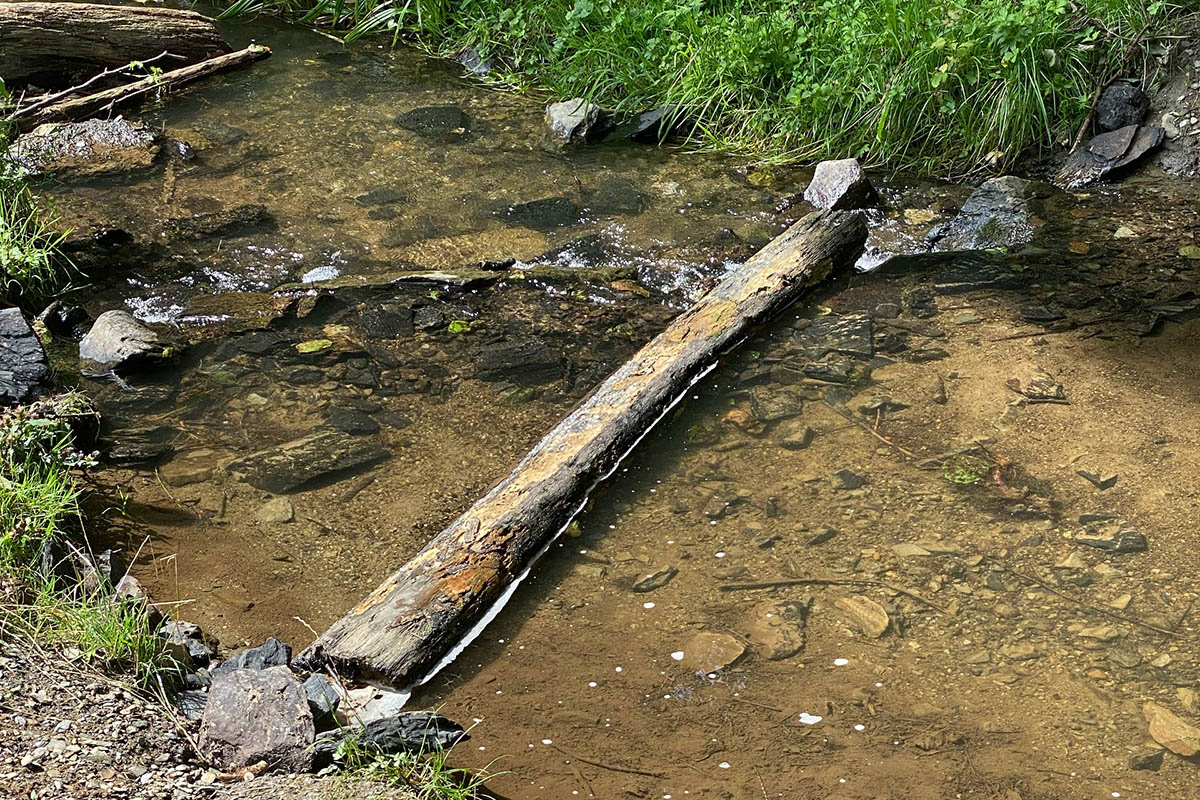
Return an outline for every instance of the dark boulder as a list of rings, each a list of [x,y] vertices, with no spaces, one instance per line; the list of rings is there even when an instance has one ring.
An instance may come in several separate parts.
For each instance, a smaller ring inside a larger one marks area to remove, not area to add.
[[[364,726],[359,735],[358,742],[387,754],[404,752],[427,753],[448,749],[470,737],[461,725],[437,713],[428,711],[405,712],[371,721]]]
[[[260,204],[242,204],[229,209],[202,213],[190,216],[167,220],[162,227],[169,238],[187,240],[193,240],[207,238],[225,238],[272,231],[278,227],[274,217],[266,207]]]
[[[525,386],[542,384],[560,378],[564,371],[561,355],[557,350],[538,338],[531,337],[510,341],[503,341],[482,347],[476,354],[476,376],[487,381],[510,381]]]
[[[160,340],[157,333],[123,310],[113,310],[101,314],[81,341],[79,348],[82,374],[93,376],[105,375],[111,372],[122,372],[146,366],[161,361],[169,355],[169,347]]]
[[[548,105],[545,114],[545,129],[541,143],[543,148],[552,152],[558,152],[602,138],[612,128],[608,115],[596,105],[580,98],[574,98]]]
[[[1146,155],[1161,146],[1165,139],[1164,128],[1153,125],[1129,125],[1122,128],[1096,136],[1069,156],[1054,178],[1056,184],[1068,190],[1083,187],[1107,177],[1118,177],[1130,169]]]
[[[199,737],[199,749],[202,755],[221,768],[228,770],[243,768],[265,761],[271,768],[286,772],[307,772],[312,766],[315,729],[305,690],[287,667],[277,666],[261,670],[239,669],[215,676],[205,705]]]
[[[804,193],[804,200],[818,209],[840,209],[863,208],[874,206],[878,201],[877,193],[856,158],[822,161],[816,167],[813,177]]]
[[[470,132],[470,119],[464,112],[455,106],[443,105],[417,108],[403,114],[396,119],[397,125],[427,139],[445,143],[459,142],[468,137]]]
[[[27,403],[37,399],[49,390],[50,372],[48,360],[40,342],[19,308],[0,309],[0,405]]]
[[[276,494],[288,494],[311,484],[338,479],[388,457],[388,450],[379,443],[339,431],[322,431],[251,454],[229,465],[229,471],[243,474],[246,481],[255,487]]]
[[[55,300],[37,315],[36,321],[42,325],[49,334],[73,339],[77,341],[83,337],[91,325],[92,319],[85,309],[80,306],[68,304],[60,300]]]
[[[496,214],[508,224],[539,230],[549,230],[577,223],[580,218],[580,209],[567,197],[555,196],[513,205],[500,209]]]
[[[961,251],[1019,247],[1033,240],[1034,228],[1031,219],[1034,215],[1033,203],[1044,194],[1036,184],[1015,176],[1002,176],[985,181],[968,197],[959,213],[952,220],[930,232],[927,241],[934,251]]]
[[[268,637],[263,645],[238,652],[228,658],[210,671],[213,678],[226,673],[239,669],[261,670],[279,666],[289,666],[292,652],[290,646],[273,637]]]
[[[624,178],[614,178],[602,182],[594,187],[584,190],[582,199],[585,205],[593,211],[600,214],[639,214],[647,207],[648,199],[632,182]]]
[[[1097,103],[1095,117],[1097,126],[1103,131],[1113,131],[1132,125],[1140,125],[1150,108],[1150,101],[1146,94],[1137,86],[1126,82],[1114,82],[1103,91]]]

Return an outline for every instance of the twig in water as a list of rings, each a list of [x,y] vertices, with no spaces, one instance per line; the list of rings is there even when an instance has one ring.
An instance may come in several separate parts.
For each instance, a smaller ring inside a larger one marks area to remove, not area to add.
[[[855,419],[832,403],[827,400],[823,401],[830,409],[850,422],[868,433],[880,441],[896,449],[910,459],[915,459],[919,457],[916,454],[909,450],[893,442],[880,434],[864,423]]]
[[[1008,573],[1021,580],[1034,584],[1047,591],[1089,612],[1101,614],[1116,620],[1139,626],[1172,637],[1181,636],[1175,631],[1157,626],[1101,608],[1091,606],[1076,598],[1055,588],[1035,576],[1019,572],[1009,567],[1003,562],[992,556],[984,556],[984,558],[994,564],[1001,570]]]
[[[618,765],[612,765],[601,762],[576,755],[555,744],[550,746],[567,757],[579,762],[602,769],[621,773],[639,775],[661,779],[666,776],[662,773],[658,773],[631,768]]]
[[[11,122],[46,107],[107,77],[120,74],[127,74],[131,66],[127,64],[119,67],[107,69],[78,85],[70,87],[59,92],[44,96],[40,100],[25,107],[19,107],[6,117],[6,121]],[[176,55],[165,51],[140,63],[144,65],[166,58],[186,60],[184,56]]]
[[[721,591],[758,590],[793,586],[814,585],[858,585],[875,586],[893,591],[902,594],[942,613],[950,614],[947,609],[935,604],[916,593],[890,583],[871,579],[859,579],[795,578],[768,581],[725,584],[719,587]]]

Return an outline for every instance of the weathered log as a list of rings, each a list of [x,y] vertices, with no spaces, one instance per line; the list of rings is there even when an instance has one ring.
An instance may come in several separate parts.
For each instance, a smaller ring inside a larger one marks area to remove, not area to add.
[[[229,51],[230,46],[217,31],[210,19],[196,12],[170,9],[60,2],[0,2],[0,77],[11,85],[34,81],[44,85],[60,85],[71,82],[75,73],[120,66],[135,61],[148,59],[165,50],[192,63]]]
[[[61,121],[77,121],[153,94],[169,93],[191,82],[268,57],[271,51],[266,46],[252,45],[247,48],[154,76],[150,76],[132,83],[84,96],[65,100],[42,107],[32,107],[26,114],[19,111],[8,119],[18,122],[22,129],[29,129],[43,123]]]
[[[605,478],[658,420],[715,364],[720,353],[742,339],[751,327],[783,309],[834,268],[848,264],[865,243],[866,225],[856,212],[818,212],[801,220],[727,277],[608,378],[542,440],[511,473],[310,646],[301,657],[312,664],[329,663],[347,672],[404,686],[420,682],[450,652],[477,633],[511,589],[578,512],[597,483]]]

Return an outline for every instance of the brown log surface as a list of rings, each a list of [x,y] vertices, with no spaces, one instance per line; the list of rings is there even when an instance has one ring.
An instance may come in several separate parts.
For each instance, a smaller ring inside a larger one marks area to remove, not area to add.
[[[118,106],[160,93],[170,93],[187,84],[270,56],[270,49],[260,45],[252,45],[247,48],[164,73],[156,77],[148,77],[135,82],[81,97],[73,98],[32,110],[27,114],[19,114],[9,117],[10,121],[17,121],[24,130],[43,123],[63,121],[77,121],[99,113],[110,111]]]
[[[57,76],[60,80],[69,79],[70,73],[94,71],[149,59],[166,50],[193,63],[229,51],[230,46],[217,31],[211,19],[195,12],[183,10],[74,3],[28,2],[0,2],[0,78],[11,84]]]
[[[793,225],[686,311],[599,386],[561,422],[506,477],[310,646],[302,658],[401,686],[419,682],[493,607],[507,589],[554,539],[578,511],[591,491],[723,351],[742,340],[751,327],[781,311],[836,267],[848,265],[866,242],[866,226],[859,213],[815,212]]]

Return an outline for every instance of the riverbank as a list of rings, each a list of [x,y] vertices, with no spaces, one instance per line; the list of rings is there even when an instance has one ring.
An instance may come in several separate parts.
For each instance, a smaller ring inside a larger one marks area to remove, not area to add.
[[[323,0],[239,0],[228,7],[229,16],[263,10],[348,31],[351,37],[369,34],[401,36],[443,56],[459,58],[482,79],[508,86],[543,90],[558,98],[582,96],[630,117],[648,109],[667,109],[664,131],[687,135],[694,144],[764,162],[807,162],[855,156],[872,165],[929,175],[955,176],[1004,170],[1023,156],[1068,147],[1095,102],[1096,88],[1139,67],[1143,83],[1154,84],[1165,65],[1159,58],[1189,5],[1099,0],[1068,4],[1055,0],[964,2],[760,2],[708,5],[618,0],[438,2],[393,3],[367,0],[346,3]]]

